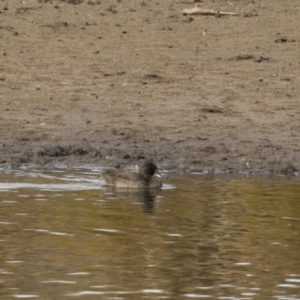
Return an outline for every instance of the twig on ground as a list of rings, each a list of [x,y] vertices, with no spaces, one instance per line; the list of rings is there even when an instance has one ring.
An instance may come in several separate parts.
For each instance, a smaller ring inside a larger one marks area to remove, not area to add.
[[[207,15],[222,16],[226,16],[224,15],[231,16],[237,16],[241,15],[239,13],[227,12],[222,11],[218,11],[211,9],[205,9],[195,6],[197,7],[195,7],[191,9],[187,9],[183,10],[183,15]]]

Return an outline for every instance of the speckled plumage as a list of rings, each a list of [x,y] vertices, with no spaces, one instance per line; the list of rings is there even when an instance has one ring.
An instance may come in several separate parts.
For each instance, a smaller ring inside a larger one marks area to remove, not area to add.
[[[105,184],[105,185],[123,188],[158,188],[162,186],[162,182],[160,178],[159,178],[154,174],[159,174],[157,167],[153,162],[149,161],[145,161],[139,168],[138,172],[127,170],[108,170],[101,173],[101,176]]]

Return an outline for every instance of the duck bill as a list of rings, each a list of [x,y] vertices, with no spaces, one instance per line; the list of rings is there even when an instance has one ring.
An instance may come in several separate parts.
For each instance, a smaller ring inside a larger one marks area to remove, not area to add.
[[[162,176],[158,170],[157,168],[154,175],[157,177],[161,178]]]

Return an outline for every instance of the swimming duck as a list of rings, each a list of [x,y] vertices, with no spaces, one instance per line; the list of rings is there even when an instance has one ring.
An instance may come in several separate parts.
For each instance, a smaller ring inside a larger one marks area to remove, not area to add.
[[[162,186],[162,182],[160,178],[161,176],[156,165],[152,161],[146,160],[142,164],[137,171],[123,170],[108,170],[101,173],[102,180],[104,180],[105,185],[110,186],[124,188],[159,188]]]

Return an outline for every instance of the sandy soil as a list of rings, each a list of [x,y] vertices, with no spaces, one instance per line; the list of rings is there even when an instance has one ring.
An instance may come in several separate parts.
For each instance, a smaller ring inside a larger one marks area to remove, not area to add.
[[[201,7],[248,14],[235,17],[183,16],[182,9],[195,7],[194,1],[150,0],[0,0],[0,167],[16,167],[26,164],[37,164],[41,167],[92,165],[97,166],[118,166],[131,165],[145,157],[152,157],[161,169],[172,169],[192,171],[209,170],[251,170],[293,172],[300,169],[299,151],[300,123],[300,93],[299,2],[292,0],[217,0],[200,2]]]

